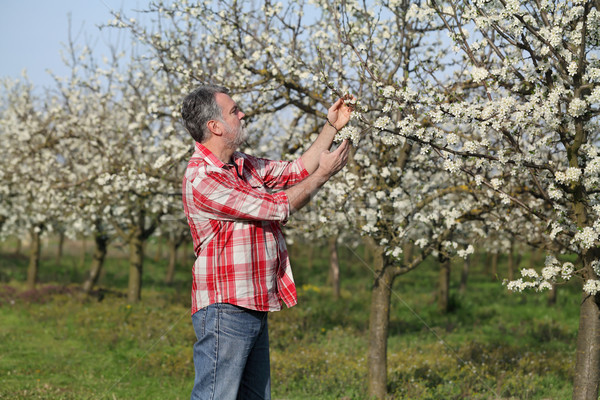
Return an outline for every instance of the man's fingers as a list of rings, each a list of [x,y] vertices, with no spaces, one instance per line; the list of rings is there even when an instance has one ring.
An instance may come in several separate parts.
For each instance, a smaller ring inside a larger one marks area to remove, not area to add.
[[[343,143],[333,152],[336,152],[338,154],[344,151],[346,151],[349,147],[349,143],[347,139],[345,139],[341,142]]]
[[[340,108],[340,107],[343,103],[343,98],[339,98],[330,108],[330,110],[336,110]]]

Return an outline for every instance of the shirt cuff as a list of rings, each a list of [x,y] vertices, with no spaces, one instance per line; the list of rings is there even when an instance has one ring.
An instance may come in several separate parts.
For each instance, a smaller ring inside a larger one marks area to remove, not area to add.
[[[303,162],[301,158],[299,158],[293,163],[296,163],[300,171],[299,176],[300,177],[300,181],[305,179],[306,178],[310,175],[308,171],[307,171]]]
[[[287,224],[290,213],[290,209],[288,197],[284,191],[279,192],[275,193],[274,192],[273,197],[276,203],[281,216],[284,217],[280,221],[282,225]]]

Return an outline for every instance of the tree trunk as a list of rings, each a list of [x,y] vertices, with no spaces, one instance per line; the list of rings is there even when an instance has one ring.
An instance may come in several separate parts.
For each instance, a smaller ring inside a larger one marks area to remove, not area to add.
[[[459,291],[463,295],[466,291],[468,277],[470,266],[471,261],[471,257],[467,256],[464,260],[461,276]]]
[[[370,309],[369,334],[368,373],[368,392],[369,396],[379,399],[384,399],[387,394],[387,341],[389,329],[389,316],[392,284],[395,277],[391,270],[384,262],[384,258],[381,249],[376,248],[372,253],[374,270],[376,274],[375,281],[372,290],[372,295]]]
[[[337,242],[337,236],[332,236],[334,237],[329,238],[330,277],[334,295],[334,297],[336,300],[340,298],[340,268],[338,255]]]
[[[450,259],[444,255],[440,251],[439,255],[440,271],[439,279],[438,296],[437,303],[438,301],[438,310],[443,313],[449,312],[450,305],[449,301],[450,275]]]
[[[63,252],[64,248],[65,234],[64,232],[60,232],[59,235],[59,240],[57,246],[57,250],[56,259],[55,261],[59,266],[62,260]]]
[[[41,233],[35,230],[37,229],[32,229],[31,234],[31,244],[29,262],[27,276],[27,289],[31,290],[35,289],[38,279],[39,266],[40,262],[41,254]]]
[[[130,253],[130,265],[128,289],[128,301],[131,303],[135,303],[141,300],[142,277],[143,265],[143,245],[144,241],[141,234],[141,230],[133,234],[129,243]]]
[[[597,400],[599,391],[600,376],[600,294],[593,296],[583,293],[583,299],[580,306],[580,311],[579,326],[577,340],[577,350],[573,391],[573,400]],[[600,249],[596,248],[586,253],[583,258],[584,262],[584,280],[591,279],[598,279],[591,266],[591,263],[600,256]]]
[[[169,285],[173,284],[176,267],[177,253],[178,247],[176,240],[169,238],[167,246],[168,248],[169,262],[168,260],[167,272],[165,278],[165,284]]]
[[[553,306],[556,304],[557,300],[557,288],[555,284],[552,284],[552,286],[548,294],[547,301],[547,305],[549,306]]]
[[[499,256],[498,252],[493,252],[491,256],[491,268],[492,278],[493,280],[497,280],[498,274],[498,260]]]
[[[107,250],[108,238],[106,235],[97,233],[95,236],[95,247],[91,264],[88,277],[83,285],[83,291],[88,294],[92,291],[93,287],[97,284],[103,265],[106,256]]]

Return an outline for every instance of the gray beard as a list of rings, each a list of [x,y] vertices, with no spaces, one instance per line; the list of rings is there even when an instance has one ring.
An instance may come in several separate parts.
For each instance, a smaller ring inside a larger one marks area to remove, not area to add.
[[[236,150],[246,141],[247,137],[247,132],[245,128],[244,124],[241,124],[238,129],[234,130],[227,124],[226,125],[228,134],[234,134],[234,139],[226,138],[226,142],[228,147],[232,150]]]

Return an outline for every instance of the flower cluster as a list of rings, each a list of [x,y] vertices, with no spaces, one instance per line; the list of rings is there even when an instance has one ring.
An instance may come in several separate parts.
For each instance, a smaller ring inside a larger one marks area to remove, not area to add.
[[[555,176],[556,181],[562,184],[566,184],[578,182],[582,174],[581,169],[576,167],[570,167],[564,172],[558,171]]]
[[[359,144],[360,138],[360,132],[358,128],[354,126],[347,125],[335,134],[334,141],[339,142],[346,139],[351,141],[355,146]]]
[[[559,261],[553,256],[546,257],[545,265],[540,274],[534,269],[530,268],[521,270],[521,278],[513,281],[503,281],[509,291],[523,292],[521,291],[532,288],[538,291],[546,290],[552,288],[552,285],[560,280],[567,281],[571,278],[574,273],[574,265],[570,262],[565,262],[561,265]]]
[[[381,116],[374,122],[373,126],[378,129],[382,130],[390,128],[392,124],[390,117],[386,116]]]
[[[595,280],[591,279],[586,281],[583,287],[583,291],[589,295],[594,296],[600,292],[600,280]]]
[[[572,243],[580,246],[584,249],[588,249],[595,245],[595,242],[599,239],[599,234],[597,230],[592,227],[585,227],[578,231],[573,239]]]

